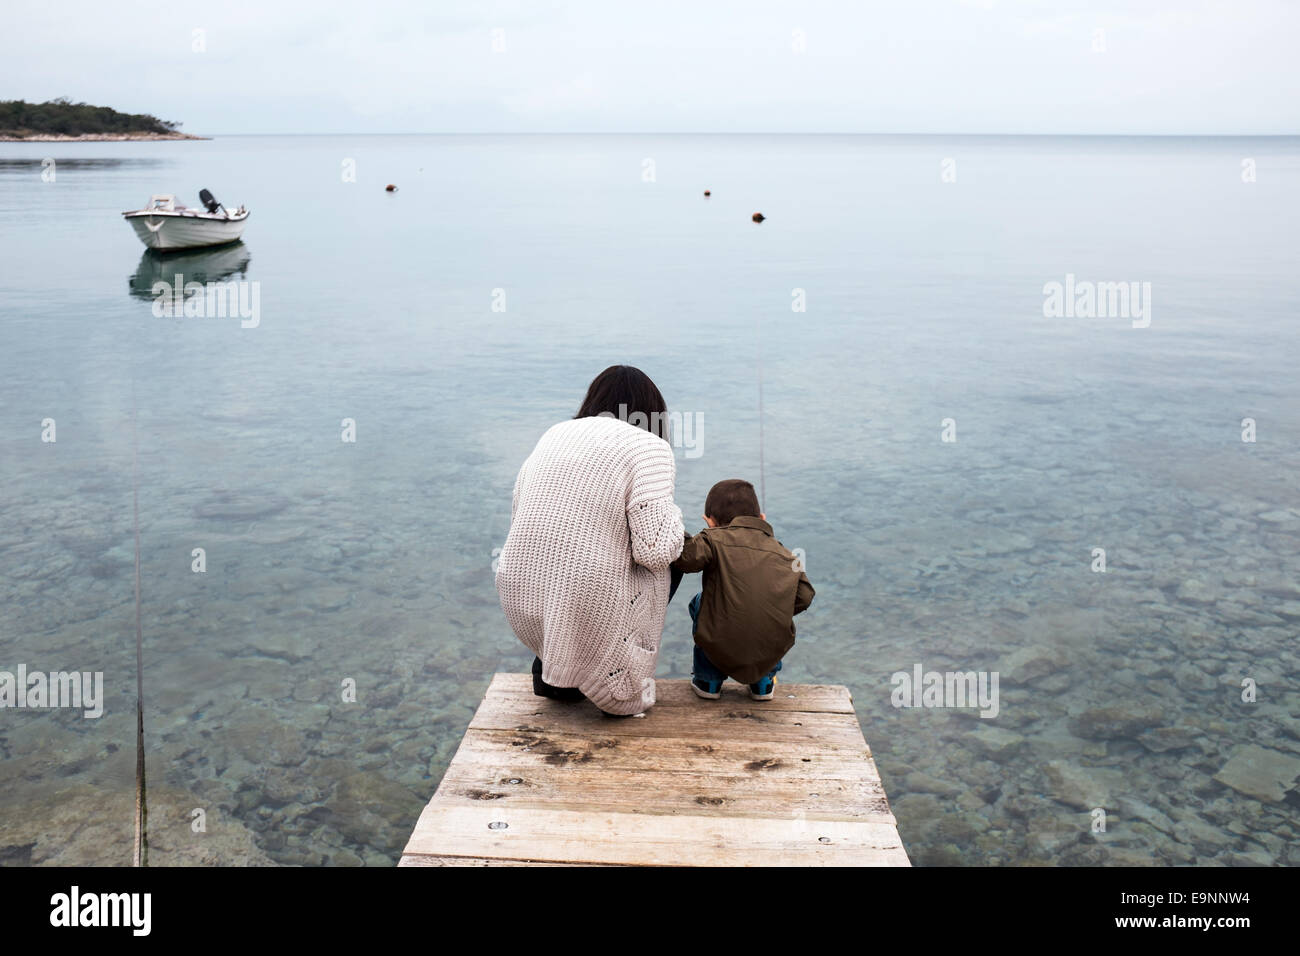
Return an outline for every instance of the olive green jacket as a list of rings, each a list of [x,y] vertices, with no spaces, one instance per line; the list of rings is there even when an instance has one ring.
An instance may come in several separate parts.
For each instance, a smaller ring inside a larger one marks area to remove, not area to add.
[[[681,555],[672,566],[684,573],[703,571],[702,597],[694,641],[716,667],[741,683],[754,683],[775,667],[796,642],[793,616],[809,608],[815,593],[798,559],[773,537],[771,525],[758,517],[740,516],[724,527],[708,528],[693,536],[687,534]]]

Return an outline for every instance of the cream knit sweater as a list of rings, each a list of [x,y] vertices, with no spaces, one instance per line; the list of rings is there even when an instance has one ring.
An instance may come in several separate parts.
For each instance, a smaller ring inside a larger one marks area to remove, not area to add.
[[[668,597],[669,565],[682,551],[684,536],[681,512],[674,502],[675,462],[670,444],[649,432],[612,417],[588,417],[558,423],[545,433],[520,470],[514,490],[510,531],[497,563],[496,583],[504,613],[519,639],[543,661],[542,680],[559,687],[576,687],[602,710],[617,714],[639,713],[655,704],[654,674]]]

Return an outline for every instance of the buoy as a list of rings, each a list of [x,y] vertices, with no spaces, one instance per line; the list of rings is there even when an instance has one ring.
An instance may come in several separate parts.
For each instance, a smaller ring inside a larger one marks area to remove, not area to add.
[[[711,191],[706,189],[703,193],[705,197],[710,197],[711,195]]]
[[[395,192],[398,188],[393,184],[389,184],[384,188],[389,192]]]
[[[760,223],[765,220],[766,217],[760,212],[753,213],[752,220],[757,223]]]

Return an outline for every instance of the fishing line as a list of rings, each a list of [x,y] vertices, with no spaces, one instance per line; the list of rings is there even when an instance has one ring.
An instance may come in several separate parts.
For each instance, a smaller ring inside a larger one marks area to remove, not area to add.
[[[141,568],[138,491],[138,429],[135,384],[133,380],[132,389],[133,455],[132,460],[133,502],[133,517],[135,553],[136,665],[137,669],[136,732],[136,761],[133,866],[139,867],[147,865],[147,809],[145,785],[145,761],[143,715],[142,661]]]
[[[762,328],[761,319],[758,321],[756,338],[757,343],[758,413],[759,445],[759,473],[760,481],[759,486],[760,510],[765,513],[765,470],[764,447],[763,373],[762,352]]]

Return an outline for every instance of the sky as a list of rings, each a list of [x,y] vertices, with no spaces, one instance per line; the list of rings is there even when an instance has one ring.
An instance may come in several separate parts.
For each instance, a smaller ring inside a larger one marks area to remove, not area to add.
[[[708,132],[1112,134],[1296,134],[1300,132],[1300,5],[1296,0],[834,0],[702,0],[637,3],[630,0],[361,0],[173,2],[118,0],[40,0],[6,5],[0,99],[48,100],[59,96],[180,122],[189,133]]]

